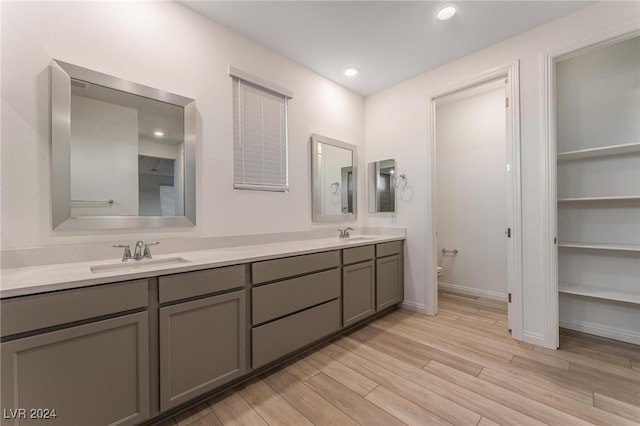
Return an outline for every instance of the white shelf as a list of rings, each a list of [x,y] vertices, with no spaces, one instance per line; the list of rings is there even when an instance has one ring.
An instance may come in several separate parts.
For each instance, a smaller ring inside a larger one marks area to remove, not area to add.
[[[595,250],[606,250],[619,251],[636,252],[640,252],[640,245],[630,244],[622,244],[600,243],[588,243],[566,242],[559,242],[557,247],[564,248],[573,248]]]
[[[636,293],[628,293],[620,291],[605,289],[593,286],[583,285],[564,282],[559,282],[559,292],[561,293],[577,295],[615,301],[618,301],[635,304],[640,304],[640,292]]]
[[[640,142],[635,143],[611,146],[606,147],[592,148],[573,151],[562,152],[557,154],[557,161],[564,161],[581,159],[597,157],[601,157],[631,153],[636,153],[640,152]]]
[[[620,201],[640,201],[640,195],[636,196],[612,196],[590,197],[577,197],[559,198],[556,200],[560,203],[567,202],[597,202]]]

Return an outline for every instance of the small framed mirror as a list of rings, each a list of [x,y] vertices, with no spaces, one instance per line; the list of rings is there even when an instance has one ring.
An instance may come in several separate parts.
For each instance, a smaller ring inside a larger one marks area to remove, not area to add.
[[[52,140],[52,227],[57,230],[115,229],[194,226],[196,217],[195,203],[195,103],[192,99],[124,80],[55,59],[51,64]]]
[[[357,220],[357,146],[320,135],[313,134],[311,138],[312,146],[312,218],[314,222],[349,221]]]
[[[373,213],[384,212],[395,212],[395,179],[396,167],[394,158],[385,160],[374,162],[368,164],[368,198],[369,212]]]

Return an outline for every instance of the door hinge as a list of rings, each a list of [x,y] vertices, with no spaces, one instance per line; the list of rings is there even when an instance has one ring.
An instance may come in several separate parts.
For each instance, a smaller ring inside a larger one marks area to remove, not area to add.
[[[509,107],[509,98],[505,98],[505,107]]]
[[[512,301],[512,294],[510,293],[508,293],[508,303],[511,303]]]
[[[511,238],[511,228],[507,228],[506,234],[508,238]]]

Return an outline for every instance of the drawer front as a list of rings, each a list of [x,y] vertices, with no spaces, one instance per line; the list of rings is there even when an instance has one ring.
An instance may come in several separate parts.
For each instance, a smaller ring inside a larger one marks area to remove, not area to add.
[[[164,303],[187,298],[229,290],[242,287],[245,285],[246,268],[244,264],[232,266],[203,270],[164,276],[159,277],[159,299],[160,303]]]
[[[257,262],[252,264],[252,280],[253,284],[257,284],[265,282],[277,280],[283,278],[310,273],[339,266],[340,262],[340,251],[325,252]]]
[[[111,314],[148,306],[148,287],[146,279],[138,280],[40,294],[6,299],[1,300],[1,336],[5,336]]]
[[[375,249],[374,245],[367,245],[369,246],[364,246],[345,249],[343,251],[343,263],[344,265],[365,261],[373,259],[375,256]]]
[[[340,297],[340,273],[338,269],[331,270],[257,287],[252,289],[252,323],[255,325]]]
[[[340,326],[340,304],[338,300],[329,302],[253,329],[252,334],[252,340],[253,368],[257,368],[267,364],[339,330]]]
[[[402,250],[403,241],[391,241],[393,242],[381,243],[376,245],[376,257],[381,257],[388,256],[396,254],[401,254]]]

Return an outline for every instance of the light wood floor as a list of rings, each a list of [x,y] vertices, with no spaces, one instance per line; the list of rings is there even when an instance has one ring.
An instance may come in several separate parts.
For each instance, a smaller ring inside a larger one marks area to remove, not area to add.
[[[640,421],[640,347],[566,330],[561,330],[561,350],[554,351],[512,340],[507,330],[505,303],[442,293],[439,300],[440,315],[431,317],[399,310],[290,363],[286,366],[164,423],[163,426],[244,425],[441,425],[525,425],[544,424],[565,426],[577,424],[620,425],[637,425]]]

